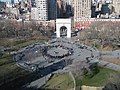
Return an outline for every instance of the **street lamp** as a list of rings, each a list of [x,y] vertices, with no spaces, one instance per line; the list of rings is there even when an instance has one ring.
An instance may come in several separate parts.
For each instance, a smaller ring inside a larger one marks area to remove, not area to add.
[[[25,16],[22,16],[22,29],[23,31],[24,27]]]

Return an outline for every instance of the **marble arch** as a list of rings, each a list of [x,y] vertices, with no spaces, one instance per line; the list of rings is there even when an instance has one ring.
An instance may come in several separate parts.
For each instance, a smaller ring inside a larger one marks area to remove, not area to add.
[[[61,27],[66,27],[67,33],[66,37],[69,38],[71,38],[71,19],[56,19],[56,32],[57,38],[61,37],[61,32],[60,34]]]

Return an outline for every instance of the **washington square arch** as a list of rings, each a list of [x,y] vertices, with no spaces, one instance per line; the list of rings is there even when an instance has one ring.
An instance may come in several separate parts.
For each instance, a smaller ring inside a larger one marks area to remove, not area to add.
[[[71,19],[56,19],[56,32],[57,38],[62,37],[72,38],[71,37]]]

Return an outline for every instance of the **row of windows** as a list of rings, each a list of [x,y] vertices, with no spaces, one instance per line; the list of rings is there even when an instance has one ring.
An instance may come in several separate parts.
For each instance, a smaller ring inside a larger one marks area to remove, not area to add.
[[[47,2],[44,0],[40,1],[38,0],[38,2]]]
[[[40,14],[38,15],[42,15],[44,14],[42,13],[38,13]],[[46,13],[44,13],[46,15],[48,14]]]
[[[46,4],[41,4],[43,5],[38,5],[38,8],[46,8]]]
[[[39,10],[41,8],[41,10],[46,9],[46,7],[42,7],[38,7]]]
[[[47,8],[43,9],[42,8],[38,8],[38,10],[43,11],[47,11]]]
[[[39,17],[39,19],[43,20],[47,20],[47,17]]]
[[[42,4],[46,4],[48,2],[44,1],[38,1],[38,3]]]

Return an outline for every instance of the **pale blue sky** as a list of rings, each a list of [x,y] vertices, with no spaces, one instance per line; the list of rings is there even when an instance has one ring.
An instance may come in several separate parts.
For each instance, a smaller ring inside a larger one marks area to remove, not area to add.
[[[10,2],[12,1],[10,0],[0,0],[1,1],[7,2],[5,1]],[[15,1],[13,2],[18,2],[18,0],[13,0]],[[22,0],[19,0],[20,1]]]
[[[5,1],[10,2],[12,1],[10,0],[0,0],[1,1],[7,2]]]

